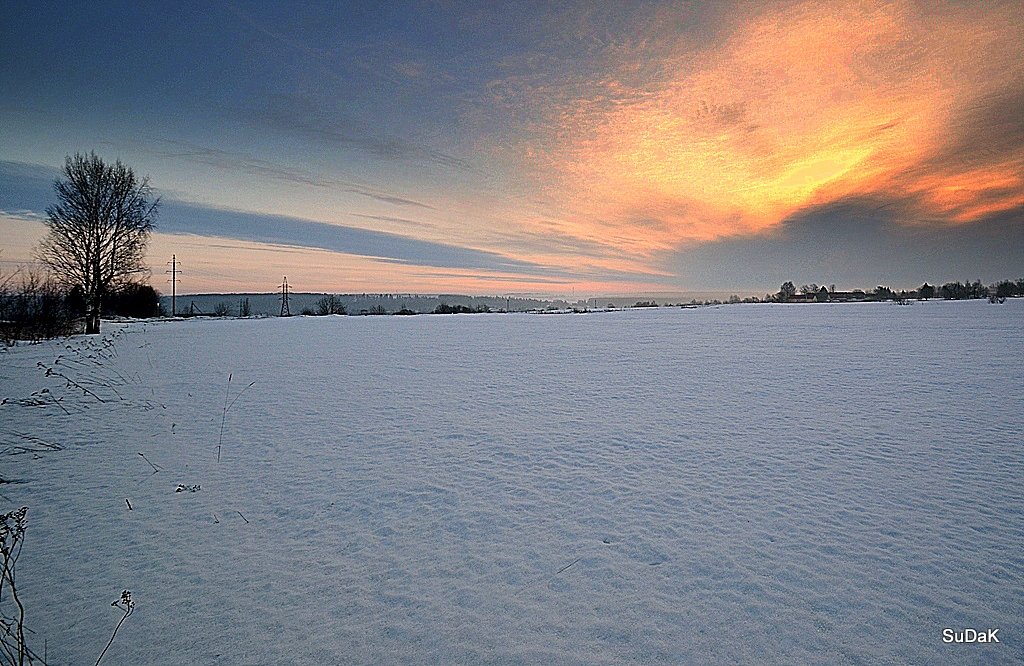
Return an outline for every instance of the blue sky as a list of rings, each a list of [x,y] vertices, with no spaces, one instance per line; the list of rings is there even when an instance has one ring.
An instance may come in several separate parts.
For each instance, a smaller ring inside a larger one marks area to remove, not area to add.
[[[183,287],[197,291],[268,289],[286,269],[298,288],[307,290],[586,294],[718,289],[763,293],[785,279],[856,287],[978,277],[987,281],[1024,274],[1024,124],[1024,20],[1020,3],[863,2],[683,3],[447,3],[204,3],[168,9],[162,3],[4,3],[0,44],[0,225],[3,267],[30,260],[53,179],[68,153],[91,150],[148,174],[166,205],[149,253],[155,273],[171,252],[194,270]]]

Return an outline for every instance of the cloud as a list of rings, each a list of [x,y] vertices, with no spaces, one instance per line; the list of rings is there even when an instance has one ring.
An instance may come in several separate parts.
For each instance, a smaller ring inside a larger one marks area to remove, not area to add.
[[[170,200],[163,205],[158,226],[163,233],[197,234],[272,244],[308,247],[426,266],[515,272],[528,274],[549,272],[545,267],[513,259],[491,252],[415,239],[406,236],[290,217],[220,209]]]
[[[563,233],[615,245],[628,254],[645,257],[687,243],[763,233],[799,212],[853,196],[872,195],[907,200],[908,222],[965,223],[1024,204],[1021,104],[1024,94],[1024,21],[1020,3],[918,5],[910,2],[853,2],[794,2],[775,5],[734,7],[734,18],[713,42],[692,40],[682,33],[667,34],[641,22],[639,32],[601,51],[602,73],[536,87],[529,77],[505,79],[496,91],[527,106],[540,118],[511,144],[509,157],[523,165],[559,210]],[[652,14],[660,18],[679,11],[673,4]]]
[[[58,170],[45,166],[0,160],[0,210],[10,214],[38,218],[53,201],[53,183],[60,175]]]
[[[262,108],[235,111],[234,116],[262,131],[270,131],[290,134],[306,140],[320,148],[349,148],[383,160],[410,162],[442,167],[459,171],[474,171],[473,167],[469,161],[412,141],[384,132],[338,110],[331,110],[315,105],[309,100],[291,96],[278,96],[268,100],[266,106]]]
[[[377,262],[459,271],[462,280],[476,280],[479,285],[488,282],[561,285],[582,284],[664,286],[660,281],[666,273],[631,261],[586,255],[587,245],[563,248],[565,253],[576,252],[578,256],[558,253],[541,238],[516,240],[536,251],[519,253],[526,257],[453,244],[419,239],[400,234],[316,221],[295,217],[225,209],[185,201],[165,194],[162,201],[157,227],[160,234],[201,237],[214,244],[229,239],[277,247],[308,248],[373,259]],[[36,220],[53,198],[52,184],[60,173],[51,167],[0,161],[0,213],[17,211]],[[415,220],[379,215],[353,214],[368,219],[416,225]],[[250,164],[256,170],[274,169],[278,167],[256,161]],[[204,151],[202,155],[220,160],[220,151]],[[569,240],[552,240],[556,250]]]
[[[932,284],[957,279],[982,279],[986,284],[999,279],[1019,277],[1024,269],[1024,207],[1003,211],[963,226],[905,225],[909,202],[856,196],[804,209],[782,221],[769,232],[750,236],[737,236],[685,246],[662,256],[661,266],[677,275],[679,280],[693,288],[727,288],[748,289],[758,285],[774,291],[783,281],[835,283],[841,288],[871,288],[879,284],[910,288],[929,280]]]
[[[312,221],[299,218],[216,208],[165,197],[162,201],[157,228],[162,234],[184,234],[241,240],[268,244],[320,249],[414,265],[484,271],[498,271],[527,276],[568,277],[566,273],[543,265],[515,259],[493,252],[416,239],[396,234]],[[0,211],[32,211],[39,214],[53,200],[52,183],[59,175],[58,171],[48,167],[0,161]]]
[[[1020,225],[1024,196],[1024,8],[1020,1],[787,0],[765,3],[657,1],[640,3],[569,3],[492,7],[414,5],[396,14],[315,7],[300,11],[229,7],[228,26],[215,11],[212,25],[252,50],[252,69],[235,77],[206,76],[186,85],[188,99],[168,98],[159,115],[136,119],[130,127],[163,126],[166,111],[189,119],[188,126],[166,125],[187,141],[156,141],[107,135],[115,148],[173,159],[163,181],[185,189],[197,186],[193,166],[224,185],[203,181],[191,196],[294,214],[276,217],[184,204],[187,194],[170,196],[165,223],[181,231],[329,248],[447,270],[508,271],[541,279],[649,281],[672,287],[715,274],[714,256],[729,280],[740,259],[773,275],[773,264],[751,247],[798,263],[797,246],[810,257],[842,259],[843,243],[866,267],[886,269],[866,248],[888,261],[899,261],[888,244],[869,244],[860,236],[875,234],[923,266],[931,265],[900,233],[914,233],[933,255],[960,267],[953,242],[969,242],[963,257],[982,263],[981,240],[997,219]],[[40,210],[50,201],[8,180],[4,171],[0,198],[24,211]],[[825,255],[801,232],[813,217]],[[86,117],[69,133],[88,141],[93,123]],[[195,106],[194,95],[208,92],[220,102]],[[60,150],[53,137],[29,151]],[[205,146],[196,133],[217,136],[216,148]],[[209,108],[228,109],[211,119]],[[350,224],[319,224],[313,218]]]
[[[426,203],[384,192],[374,188],[342,179],[310,172],[306,170],[285,167],[275,163],[248,155],[230,152],[180,141],[158,140],[153,144],[162,147],[147,151],[159,156],[183,159],[220,168],[229,171],[273,179],[288,183],[318,187],[329,187],[390,204],[428,209],[435,208]]]
[[[354,213],[350,214],[355,217],[383,222],[404,226],[420,228],[432,228],[436,226],[428,222],[413,220],[399,217],[384,215],[377,215]]]
[[[419,201],[382,192],[369,186],[326,175],[320,175],[301,169],[290,168],[251,156],[223,151],[184,141],[164,139],[157,139],[153,145],[163,145],[164,149],[146,150],[156,156],[180,159],[207,165],[234,172],[243,173],[297,184],[314,186],[314,188],[331,188],[397,206],[410,206],[432,210],[434,207]]]

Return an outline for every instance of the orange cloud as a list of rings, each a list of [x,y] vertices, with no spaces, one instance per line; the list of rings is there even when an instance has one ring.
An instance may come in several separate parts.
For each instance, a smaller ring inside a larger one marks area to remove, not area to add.
[[[931,5],[927,9],[910,2],[800,2],[738,19],[728,36],[707,46],[633,39],[631,49],[616,48],[603,80],[566,86],[565,95],[553,97],[549,86],[530,100],[545,107],[544,120],[515,148],[521,161],[537,171],[537,182],[556,205],[559,232],[641,257],[682,243],[766,231],[799,210],[857,194],[904,199],[920,216],[961,223],[1024,204],[1024,185],[1019,174],[1024,163],[1024,132],[995,156],[985,126],[965,128],[964,119],[999,93],[1024,85],[1024,12],[1019,4]],[[950,154],[950,147],[962,144],[964,129],[977,133],[976,145],[963,145],[973,160]],[[1005,114],[1021,113],[1011,106]]]

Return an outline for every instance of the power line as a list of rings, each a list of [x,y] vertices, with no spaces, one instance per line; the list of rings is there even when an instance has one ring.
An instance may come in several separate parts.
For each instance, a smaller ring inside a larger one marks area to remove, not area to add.
[[[172,316],[176,316],[176,285],[179,281],[177,277],[178,273],[180,273],[176,259],[176,255],[172,254],[172,261],[170,262],[171,266],[171,270],[164,272],[171,274],[170,283],[171,281],[172,295]]]
[[[291,316],[289,304],[289,293],[290,289],[287,281],[287,277],[285,276],[281,285],[280,284],[281,294],[280,298],[281,304],[280,316],[284,317],[287,316]]]

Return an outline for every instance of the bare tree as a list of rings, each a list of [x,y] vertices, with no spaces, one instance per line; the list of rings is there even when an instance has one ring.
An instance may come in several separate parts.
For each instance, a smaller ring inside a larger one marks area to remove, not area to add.
[[[315,314],[322,316],[339,314],[340,315],[348,314],[345,306],[336,295],[331,294],[324,296],[317,301],[316,306]]]
[[[56,277],[68,286],[81,288],[86,304],[86,333],[99,333],[102,297],[114,287],[132,276],[144,271],[143,262],[145,249],[157,212],[159,201],[153,194],[147,178],[138,179],[133,171],[118,160],[111,166],[91,152],[87,155],[77,154],[66,158],[62,179],[54,183],[58,203],[47,208],[48,235],[42,240],[37,251],[38,258],[48,265]]]

